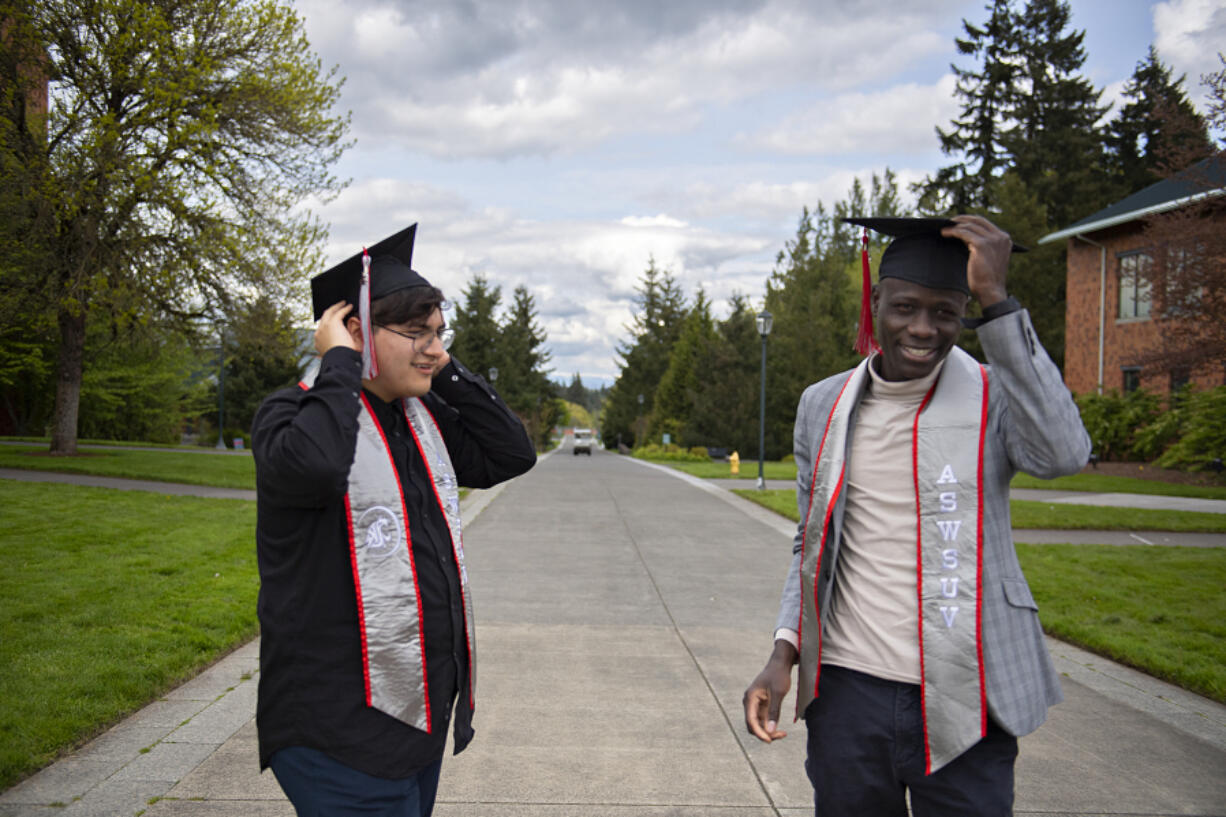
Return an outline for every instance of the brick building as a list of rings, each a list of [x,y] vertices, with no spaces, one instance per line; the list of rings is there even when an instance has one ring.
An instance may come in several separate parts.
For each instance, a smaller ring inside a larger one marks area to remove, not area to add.
[[[1177,318],[1164,314],[1160,298],[1154,298],[1146,272],[1154,261],[1144,231],[1146,217],[1186,206],[1206,198],[1226,195],[1226,162],[1205,160],[1182,174],[1160,181],[1087,217],[1069,227],[1041,238],[1039,244],[1067,240],[1067,292],[1064,376],[1066,385],[1076,394],[1112,391],[1125,392],[1140,388],[1163,394],[1190,381],[1203,388],[1226,383],[1226,372],[1220,364],[1196,369],[1144,371],[1141,362],[1158,347],[1165,326]]]

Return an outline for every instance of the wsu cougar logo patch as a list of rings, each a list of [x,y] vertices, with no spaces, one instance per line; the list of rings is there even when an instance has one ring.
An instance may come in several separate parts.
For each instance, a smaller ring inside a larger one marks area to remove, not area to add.
[[[361,546],[369,556],[381,559],[391,554],[398,546],[402,540],[401,532],[397,518],[390,509],[382,506],[374,506],[365,511],[358,521],[358,529],[365,531]]]

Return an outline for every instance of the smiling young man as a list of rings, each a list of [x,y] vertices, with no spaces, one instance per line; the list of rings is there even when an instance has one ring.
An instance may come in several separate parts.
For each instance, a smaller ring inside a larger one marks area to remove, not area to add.
[[[1039,344],[1027,313],[1006,291],[1006,273],[1013,244],[1008,236],[981,216],[947,219],[855,219],[851,221],[895,237],[882,258],[870,304],[879,347],[857,367],[808,387],[800,401],[794,432],[800,516],[770,659],[743,696],[747,729],[766,743],[787,736],[778,726],[781,703],[790,688],[792,667],[797,664],[797,715],[805,718],[808,734],[807,766],[819,817],[905,817],[908,797],[914,817],[991,817],[1011,814],[1017,737],[1035,730],[1062,695],[1011,539],[1008,482],[1018,470],[1046,478],[1076,472],[1087,462],[1091,444],[1060,373]],[[989,365],[984,367],[955,345],[971,297],[981,304],[983,318],[965,322],[975,328]]]
[[[410,267],[416,224],[312,280],[319,364],[297,388],[276,392],[263,402],[253,425],[258,511],[256,538],[260,577],[261,671],[257,712],[261,767],[270,767],[301,817],[362,814],[414,817],[432,812],[448,726],[453,719],[457,753],[471,741],[475,678],[473,621],[461,535],[458,487],[485,488],[528,471],[536,455],[522,424],[487,383],[448,355],[450,334],[442,315],[443,295]]]

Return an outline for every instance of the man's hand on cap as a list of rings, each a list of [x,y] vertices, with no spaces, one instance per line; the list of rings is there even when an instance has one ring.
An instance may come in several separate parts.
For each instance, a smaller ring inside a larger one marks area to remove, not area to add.
[[[361,352],[361,347],[357,339],[352,336],[346,326],[346,316],[353,307],[344,301],[340,301],[327,308],[322,315],[314,335],[314,344],[317,351],[321,356],[334,347],[341,346]]]
[[[1010,236],[985,218],[973,215],[959,215],[954,217],[955,225],[942,229],[942,236],[960,239],[966,244],[970,253],[967,269],[968,288],[983,308],[1007,299],[1006,280],[1007,270],[1013,244]]]

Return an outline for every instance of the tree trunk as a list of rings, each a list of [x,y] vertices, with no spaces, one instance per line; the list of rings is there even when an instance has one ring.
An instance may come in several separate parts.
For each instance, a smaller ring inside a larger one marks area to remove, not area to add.
[[[68,455],[77,453],[77,429],[83,369],[83,357],[85,341],[85,312],[81,306],[74,310],[61,307],[58,314],[60,337],[58,353],[54,423],[51,440],[51,453]]]

